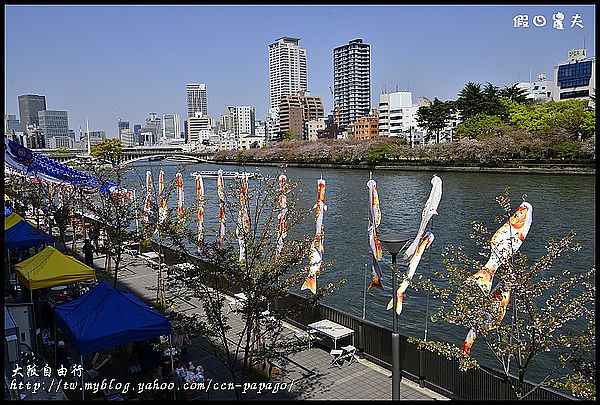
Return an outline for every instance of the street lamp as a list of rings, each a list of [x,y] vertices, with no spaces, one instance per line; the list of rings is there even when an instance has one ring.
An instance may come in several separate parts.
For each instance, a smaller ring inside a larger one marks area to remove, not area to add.
[[[409,239],[406,235],[395,233],[380,235],[379,240],[392,256],[392,281],[393,304],[392,308],[393,314],[392,352],[392,400],[400,400],[400,382],[401,378],[400,369],[400,344],[398,330],[397,315],[396,311],[397,299],[396,292],[398,288],[398,283],[396,271],[396,257],[406,244]]]

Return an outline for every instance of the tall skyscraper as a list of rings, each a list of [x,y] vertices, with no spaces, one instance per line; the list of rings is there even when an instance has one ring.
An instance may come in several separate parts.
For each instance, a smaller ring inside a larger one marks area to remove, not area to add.
[[[68,120],[67,111],[45,110],[38,111],[38,118],[39,126],[43,132],[45,139],[61,136],[68,137],[69,135]]]
[[[333,54],[334,70],[334,105],[339,110],[340,126],[346,126],[354,122],[360,117],[364,117],[368,116],[371,108],[370,97],[371,88],[370,81],[370,45],[363,43],[362,39],[355,39],[344,45],[334,48]]]
[[[268,45],[269,63],[270,101],[270,108],[278,108],[282,97],[289,95],[296,95],[299,91],[307,89],[306,50],[299,48],[299,38],[281,37],[273,43]]]
[[[188,117],[195,117],[195,112],[201,112],[204,116],[208,116],[207,107],[207,101],[206,84],[192,84],[186,84],[187,95],[187,99]]]
[[[163,122],[162,133],[162,138],[165,140],[180,138],[180,123],[179,116],[176,112],[175,114],[163,114],[162,118]]]
[[[38,111],[46,110],[46,105],[45,96],[41,95],[34,95],[28,94],[26,95],[22,95],[18,97],[20,120],[23,132],[26,132],[27,125],[34,124],[39,127]]]

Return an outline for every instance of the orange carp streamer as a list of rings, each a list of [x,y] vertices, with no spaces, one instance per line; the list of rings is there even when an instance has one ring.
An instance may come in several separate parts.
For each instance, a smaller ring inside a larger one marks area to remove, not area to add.
[[[309,266],[307,273],[307,277],[300,290],[309,289],[314,294],[316,294],[316,280],[321,267],[324,249],[324,232],[323,221],[324,213],[327,209],[325,202],[325,181],[322,179],[317,180],[318,194],[318,200],[313,208],[316,208],[315,220],[316,222],[316,229],[315,236],[311,245],[311,250]]]

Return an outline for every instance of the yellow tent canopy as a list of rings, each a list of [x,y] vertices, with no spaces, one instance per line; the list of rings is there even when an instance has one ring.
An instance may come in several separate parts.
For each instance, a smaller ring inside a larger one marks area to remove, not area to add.
[[[5,194],[4,195],[4,201],[9,201],[10,199],[10,197]]]
[[[10,228],[22,220],[25,220],[18,214],[13,212],[8,216],[4,218],[5,226],[5,230],[9,229]]]
[[[22,220],[26,220],[18,214],[14,212],[8,216],[4,218],[5,224],[5,230],[9,229],[10,228],[15,225]],[[30,221],[26,221],[30,224],[36,228],[35,224]]]
[[[32,290],[44,288],[48,288],[59,285],[73,284],[82,281],[96,278],[96,271],[72,257],[62,253],[51,246],[47,246],[36,255],[15,265],[15,269],[18,277],[25,285],[28,289]]]

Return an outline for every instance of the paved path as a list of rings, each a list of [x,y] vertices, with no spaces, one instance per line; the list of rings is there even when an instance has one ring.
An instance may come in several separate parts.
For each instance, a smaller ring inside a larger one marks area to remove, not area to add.
[[[246,399],[303,399],[350,400],[391,399],[391,372],[363,359],[351,364],[346,363],[340,368],[330,365],[331,358],[328,349],[318,346],[287,355],[286,373],[273,378],[273,383],[280,382],[280,389],[276,394],[265,388],[259,394],[256,389],[247,388]],[[119,274],[117,288],[131,291],[149,304],[155,302],[157,275],[156,270],[149,267],[142,258],[125,254]],[[211,352],[210,346],[204,338],[197,338],[188,348],[185,356],[195,364],[201,364],[205,371],[205,377],[216,383],[220,383],[232,381],[230,372]],[[198,313],[201,317],[205,316],[200,301],[181,283],[167,283],[167,299],[177,305],[177,311],[187,314]],[[403,377],[401,384],[401,399],[420,400],[446,400],[446,398]],[[238,339],[236,333],[243,328],[241,317],[232,312],[229,316],[232,329],[228,335],[230,340]],[[98,256],[93,260],[99,279],[113,280],[104,272],[105,256]],[[235,399],[235,392],[228,390],[211,390],[208,399]],[[293,335],[298,329],[284,322],[283,339],[295,339]]]

